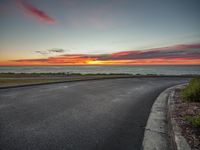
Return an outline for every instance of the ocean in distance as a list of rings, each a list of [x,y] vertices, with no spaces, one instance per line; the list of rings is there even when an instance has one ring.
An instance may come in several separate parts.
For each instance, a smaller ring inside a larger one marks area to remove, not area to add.
[[[14,73],[60,73],[58,72],[71,73],[91,74],[104,73],[108,74],[111,73],[119,73],[138,74],[145,75],[149,74],[166,75],[184,75],[188,74],[192,75],[194,74],[196,75],[200,75],[200,65],[177,65],[173,66],[169,65],[165,66],[158,65],[156,66],[0,66],[0,73],[9,73],[7,72]]]

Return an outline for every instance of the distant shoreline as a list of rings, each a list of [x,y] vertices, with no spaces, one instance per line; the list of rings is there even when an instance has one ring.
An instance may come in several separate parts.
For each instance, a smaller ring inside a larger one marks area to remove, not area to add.
[[[0,66],[0,73],[47,73],[47,74],[51,73],[55,74],[55,73],[76,74],[120,74],[149,75],[200,75],[200,65],[177,65],[179,66],[173,65],[147,65],[136,65],[132,66],[128,65],[120,66],[102,66],[98,65],[98,66],[93,65],[89,66],[83,65],[85,66],[12,66],[4,67]]]
[[[127,76],[138,77],[142,76],[146,77],[153,76],[157,77],[161,76],[168,77],[181,77],[185,76],[188,77],[188,76],[192,77],[199,76],[199,74],[188,74],[176,75],[154,74],[139,74],[123,73],[71,73],[59,72],[55,73],[53,72],[41,73],[35,72],[37,73],[18,73],[8,72],[6,73],[0,73],[0,78],[16,78],[33,77],[75,77],[79,76],[83,77],[90,76]]]
[[[85,65],[85,64],[83,65],[0,65],[0,67],[63,67],[67,66],[65,67],[72,66],[98,66],[96,67],[100,66],[107,67],[105,66],[110,66],[114,67],[116,66],[116,67],[120,66],[118,67],[123,66],[200,66],[200,64],[155,64],[151,65],[153,64],[146,65],[148,64],[142,65],[143,64],[139,65],[140,64],[134,65],[133,64],[129,65],[125,64],[127,65]]]

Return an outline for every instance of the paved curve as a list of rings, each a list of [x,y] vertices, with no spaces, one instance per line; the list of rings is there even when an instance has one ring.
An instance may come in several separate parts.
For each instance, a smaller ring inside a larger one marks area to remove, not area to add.
[[[5,150],[130,150],[139,150],[141,147],[145,125],[152,105],[158,94],[166,88],[173,85],[185,82],[188,79],[173,77],[174,78],[164,77],[160,78],[143,78],[121,79],[112,79],[93,81],[89,81],[69,83],[61,83],[57,84],[33,86],[0,90],[0,149]]]

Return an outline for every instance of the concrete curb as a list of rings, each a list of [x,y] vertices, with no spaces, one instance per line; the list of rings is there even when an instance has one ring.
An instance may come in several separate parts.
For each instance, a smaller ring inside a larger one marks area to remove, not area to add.
[[[176,122],[174,118],[173,119],[173,115],[172,113],[174,109],[174,105],[175,101],[174,99],[175,95],[175,89],[179,89],[183,88],[186,84],[182,84],[177,86],[176,86],[172,92],[170,94],[168,100],[168,115],[170,136],[171,136],[171,143],[173,146],[174,150],[191,150],[191,149],[186,140],[183,136],[182,137],[181,131]]]
[[[173,97],[174,90],[178,87],[183,86],[183,84],[179,85],[178,85],[168,88],[159,95],[155,101],[153,105],[146,125],[145,130],[142,146],[142,150],[189,150],[187,146],[186,147],[187,142],[185,143],[183,138],[177,128],[177,124],[175,127],[175,123],[173,119],[172,121],[170,118],[171,106],[168,110],[168,107]],[[181,147],[184,142],[184,148]]]
[[[168,134],[167,117],[167,102],[168,96],[171,90],[171,88],[168,88],[158,96],[152,107],[151,112],[148,119],[145,129],[144,137],[142,146],[142,150],[168,150],[172,149],[170,145],[170,139]]]

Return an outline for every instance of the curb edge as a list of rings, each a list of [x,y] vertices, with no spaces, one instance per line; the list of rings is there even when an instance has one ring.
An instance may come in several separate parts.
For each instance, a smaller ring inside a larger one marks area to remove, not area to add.
[[[177,88],[186,84],[187,83],[181,84],[170,87],[166,89],[162,92],[159,95],[152,106],[148,120],[145,128],[143,141],[141,150],[189,150],[188,148],[187,141],[183,142],[183,143],[187,142],[184,145],[185,149],[179,149],[183,147],[180,145],[185,139],[181,135],[180,131],[175,124],[174,120],[171,120],[171,108],[169,104],[171,104],[171,100],[173,97],[174,92],[173,91]]]

